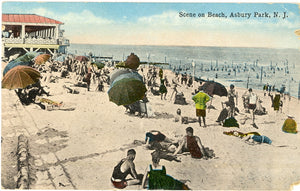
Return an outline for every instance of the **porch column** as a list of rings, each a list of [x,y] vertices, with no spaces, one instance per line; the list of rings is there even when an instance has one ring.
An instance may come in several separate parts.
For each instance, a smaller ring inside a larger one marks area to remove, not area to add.
[[[58,24],[55,28],[54,37],[56,39],[58,39],[59,28]]]
[[[26,25],[22,24],[21,33],[21,39],[24,39],[25,37],[25,26]]]

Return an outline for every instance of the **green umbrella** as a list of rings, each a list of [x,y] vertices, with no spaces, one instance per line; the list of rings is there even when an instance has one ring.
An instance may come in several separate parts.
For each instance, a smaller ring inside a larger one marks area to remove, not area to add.
[[[116,78],[111,85],[109,91],[108,89],[109,100],[117,104],[118,105],[126,105],[131,104],[143,98],[147,90],[143,82],[140,78],[140,74],[133,72],[131,73],[123,74]]]
[[[96,66],[97,66],[98,69],[100,69],[104,68],[105,64],[104,63],[96,62],[91,63]]]

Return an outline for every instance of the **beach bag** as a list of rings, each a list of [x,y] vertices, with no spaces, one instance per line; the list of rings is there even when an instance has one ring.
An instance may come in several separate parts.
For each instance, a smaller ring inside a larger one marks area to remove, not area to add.
[[[239,127],[239,125],[237,121],[234,117],[229,117],[231,118],[226,119],[223,125],[223,127]]]

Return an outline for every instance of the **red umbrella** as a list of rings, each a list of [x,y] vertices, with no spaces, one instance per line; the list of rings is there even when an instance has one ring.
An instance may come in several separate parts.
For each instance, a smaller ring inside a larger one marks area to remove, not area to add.
[[[79,61],[84,61],[85,62],[90,60],[85,56],[77,56],[75,59]]]

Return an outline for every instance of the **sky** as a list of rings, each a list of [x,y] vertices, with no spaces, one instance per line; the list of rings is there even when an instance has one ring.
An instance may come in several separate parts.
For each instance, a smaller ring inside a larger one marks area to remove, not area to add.
[[[148,45],[200,46],[243,47],[289,48],[295,48],[299,49],[300,39],[295,35],[295,31],[300,28],[300,5],[293,3],[202,3],[162,2],[164,3],[155,2],[112,2],[78,1],[74,2],[50,1],[44,2],[10,1],[2,2],[2,13],[36,14],[54,19],[65,23],[61,28],[65,30],[64,36],[70,39],[70,43],[97,44]],[[230,13],[252,13],[249,18],[230,17]],[[212,17],[208,17],[208,12],[217,13],[224,13],[228,18]],[[255,12],[263,13],[266,12],[270,14],[270,18],[260,17],[254,17]],[[182,13],[195,13],[197,17],[181,17]],[[274,17],[274,12],[278,12],[281,17]],[[198,17],[198,13],[204,13],[204,17]],[[287,18],[283,19],[283,12],[286,12]]]

